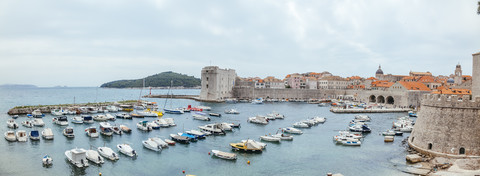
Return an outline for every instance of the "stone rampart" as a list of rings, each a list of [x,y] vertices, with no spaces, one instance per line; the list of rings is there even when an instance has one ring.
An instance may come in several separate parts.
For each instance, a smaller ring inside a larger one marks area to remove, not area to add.
[[[421,153],[437,156],[451,157],[455,158],[480,157],[480,128],[480,97],[470,101],[470,96],[451,96],[432,94],[424,95],[416,123],[408,141],[411,146]]]

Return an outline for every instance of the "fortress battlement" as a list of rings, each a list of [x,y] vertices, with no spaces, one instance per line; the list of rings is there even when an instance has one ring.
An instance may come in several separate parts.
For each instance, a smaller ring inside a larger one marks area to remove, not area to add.
[[[480,97],[476,97],[475,99],[471,99],[471,95],[467,95],[459,96],[455,95],[435,94],[425,94],[422,100],[422,106],[427,106],[443,108],[467,108],[480,109]]]

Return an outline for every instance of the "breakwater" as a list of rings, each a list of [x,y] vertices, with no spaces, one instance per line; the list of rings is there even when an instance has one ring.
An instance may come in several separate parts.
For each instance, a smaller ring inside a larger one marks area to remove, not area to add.
[[[91,106],[100,107],[119,104],[128,105],[133,105],[137,103],[139,101],[135,100],[126,100],[128,101],[110,102],[89,103],[73,104],[67,104],[49,105],[45,105],[25,106],[18,106],[13,108],[9,110],[7,114],[12,115],[23,115],[32,113],[33,111],[38,109],[43,113],[50,113],[52,110],[57,109],[61,109],[59,108],[73,110],[78,108],[79,107]]]

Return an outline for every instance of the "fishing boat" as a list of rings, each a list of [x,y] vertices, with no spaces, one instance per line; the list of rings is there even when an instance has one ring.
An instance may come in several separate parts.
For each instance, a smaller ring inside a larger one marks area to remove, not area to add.
[[[163,119],[157,119],[152,122],[154,122],[160,126],[162,128],[169,127],[171,126],[167,123],[168,122]]]
[[[66,127],[63,131],[63,135],[67,137],[68,138],[73,138],[75,137],[73,128],[71,127]]]
[[[153,138],[149,138],[147,139],[156,143],[161,147],[163,148],[168,147],[168,143],[161,139],[157,137],[151,137]]]
[[[280,142],[281,139],[276,137],[264,135],[265,136],[260,136],[260,139],[264,141],[273,142]]]
[[[37,109],[33,111],[31,115],[35,118],[40,118],[44,117],[44,113],[43,115],[40,109]]]
[[[40,133],[42,133],[42,137],[45,139],[50,140],[54,138],[54,135],[51,129],[52,128],[46,128]]]
[[[101,156],[100,155],[97,151],[93,150],[87,150],[86,153],[86,159],[87,159],[92,162],[96,164],[103,164],[104,162],[104,158]]]
[[[186,131],[187,134],[193,135],[197,138],[200,139],[204,139],[206,136],[206,134],[202,132],[195,130],[189,130],[191,131]]]
[[[43,120],[44,119],[38,118],[34,118],[32,121],[34,126],[41,127],[43,127],[45,124]]]
[[[225,112],[227,114],[239,114],[240,112],[235,109],[226,109]]]
[[[302,134],[304,133],[300,130],[292,127],[285,127],[287,128],[283,128],[282,131],[287,133],[294,134]]]
[[[98,147],[97,150],[101,156],[102,156],[110,160],[114,161],[119,159],[118,154],[114,152],[111,148],[105,146],[103,147]]]
[[[83,124],[83,118],[80,116],[75,116],[73,117],[72,118],[72,123],[77,124]]]
[[[180,136],[176,134],[170,134],[171,139],[177,142],[184,144],[188,144],[190,143],[190,139],[189,138],[184,136]]]
[[[230,153],[217,150],[212,150],[211,153],[212,151],[213,155],[219,158],[225,159],[228,160],[235,160],[237,159],[237,155],[233,153]]]
[[[60,117],[55,117],[52,119],[54,123],[61,126],[65,126],[68,125],[68,120],[66,116],[58,116]]]
[[[206,121],[210,121],[210,118],[206,116],[206,114],[202,112],[194,112],[196,113],[192,114],[193,119]]]
[[[175,141],[168,139],[163,140],[169,145],[174,145],[177,143]]]
[[[81,168],[89,166],[88,159],[87,161],[86,154],[86,150],[81,148],[74,148],[76,149],[68,150],[65,153],[65,154],[69,162],[76,166],[76,167]]]
[[[107,120],[110,120],[115,121],[116,119],[116,117],[108,113],[106,114],[105,115]]]
[[[28,128],[32,128],[33,126],[33,122],[29,120],[25,120],[27,121],[22,121],[21,124],[26,127]]]
[[[100,125],[100,133],[103,134],[101,135],[112,136],[114,132],[113,133],[113,129],[111,125],[107,122],[101,122]]]
[[[210,116],[221,117],[221,114],[219,113],[209,113]]]
[[[174,123],[174,119],[172,118],[164,118],[164,119],[168,124],[170,127],[175,126],[177,125]]]
[[[16,123],[14,119],[8,119],[7,121],[7,125],[10,129],[11,128],[15,129],[19,127],[17,123]]]
[[[199,139],[194,135],[193,135],[186,133],[177,133],[178,136],[187,137],[191,142],[195,142]]]
[[[296,128],[307,128],[311,127],[307,124],[302,122],[297,122],[292,125],[292,126]]]
[[[119,126],[115,125],[112,126],[112,127],[114,134],[116,134],[121,135],[123,132]]]
[[[18,130],[16,133],[17,139],[17,141],[21,142],[25,142],[29,139],[28,138],[26,131],[22,130]]]
[[[264,116],[263,116],[258,115],[254,117],[250,117],[247,121],[251,123],[261,124],[263,125],[267,125],[269,123],[268,119]]]
[[[152,127],[148,125],[148,121],[141,121],[137,123],[137,128],[143,131],[151,131],[152,129]]]
[[[279,138],[282,140],[289,140],[289,141],[293,140],[293,136],[291,135],[289,135],[281,133],[279,134],[272,135],[272,137]]]
[[[125,125],[121,125],[119,126],[121,130],[125,133],[131,133],[132,130],[128,127]]]
[[[85,129],[85,131],[86,135],[92,138],[94,138],[99,137],[99,133],[96,128],[97,127],[91,126],[93,127],[89,127]]]
[[[225,135],[225,131],[220,128],[217,124],[208,124],[204,126],[199,126],[198,128],[205,132],[208,132],[215,135]]]
[[[127,119],[132,119],[132,116],[130,114],[126,113],[118,113],[120,114],[116,114],[117,119],[118,118]]]
[[[40,140],[40,135],[38,130],[32,130],[31,132],[30,130],[29,136],[31,140]]]
[[[93,116],[93,120],[98,121],[107,121],[108,120],[107,116],[103,115],[104,114],[101,114]]]
[[[248,152],[262,152],[263,148],[256,143],[249,140],[246,140],[248,141],[237,143],[230,143],[230,145],[232,148],[232,150]]]
[[[91,124],[94,123],[93,117],[90,115],[83,115],[81,116],[83,119],[83,123]]]
[[[4,136],[7,141],[13,142],[17,141],[17,138],[14,131],[8,131],[4,133]]]
[[[143,146],[148,149],[152,150],[156,152],[162,151],[162,147],[155,142],[151,140],[146,140],[142,141]]]
[[[128,144],[124,144],[126,143],[122,144],[118,144],[117,147],[119,150],[119,152],[124,154],[130,157],[136,157],[137,155],[136,151]]]
[[[44,166],[48,166],[53,164],[53,160],[49,155],[45,155],[42,159],[42,162]]]

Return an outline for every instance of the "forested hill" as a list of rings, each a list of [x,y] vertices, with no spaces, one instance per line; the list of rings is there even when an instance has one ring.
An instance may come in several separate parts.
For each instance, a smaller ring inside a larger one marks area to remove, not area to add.
[[[145,79],[145,87],[168,87],[171,85],[171,81],[173,81],[173,87],[195,87],[201,85],[201,80],[192,76],[177,73],[171,72],[173,71],[169,71],[150,76],[141,79],[131,80],[119,80],[106,83],[103,84],[99,87],[108,88],[138,88],[143,87],[143,79]]]

